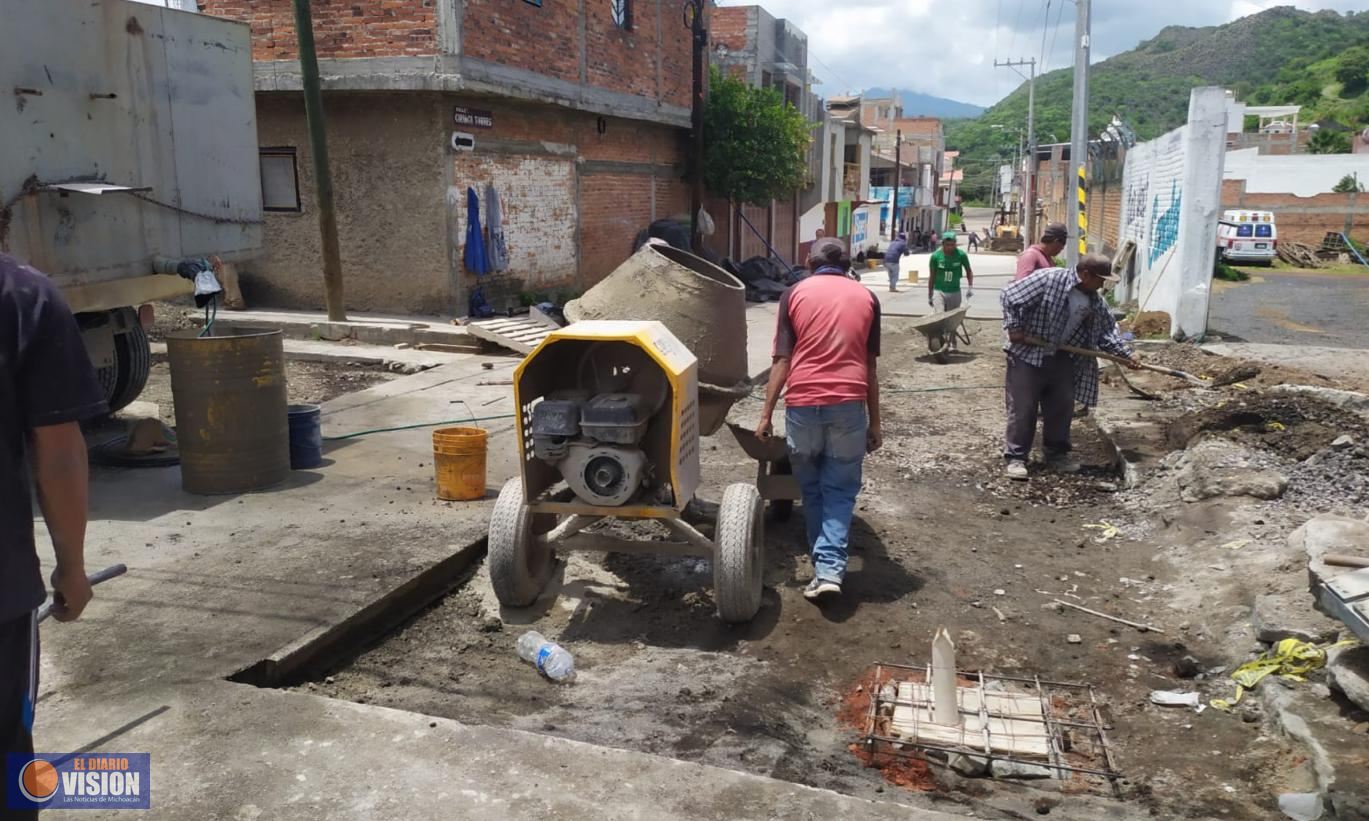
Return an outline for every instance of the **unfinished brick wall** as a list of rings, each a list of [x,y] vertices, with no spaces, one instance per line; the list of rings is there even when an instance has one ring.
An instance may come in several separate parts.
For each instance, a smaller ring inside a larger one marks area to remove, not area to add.
[[[1222,208],[1270,211],[1274,213],[1279,240],[1299,242],[1318,247],[1327,232],[1343,232],[1348,230],[1362,242],[1369,232],[1369,195],[1349,193],[1324,193],[1309,197],[1275,193],[1247,193],[1245,180],[1224,180],[1222,187]]]
[[[747,50],[750,46],[747,30],[752,18],[753,8],[746,6],[734,6],[730,7],[716,7],[709,10],[709,32],[713,46],[722,45],[731,51],[739,52]]]
[[[682,178],[684,162],[682,132],[672,127],[551,107],[494,99],[457,96],[451,102],[492,111],[493,128],[476,130],[476,155],[488,144],[500,153],[515,156],[535,156],[551,148],[576,165],[577,208],[566,220],[576,234],[574,248],[562,252],[560,262],[527,269],[529,285],[541,288],[557,286],[590,286],[608,274],[630,254],[633,237],[653,220],[688,211],[688,195]],[[463,164],[458,153],[456,184],[462,185]]]
[[[511,66],[529,69],[560,80],[579,82],[581,49],[578,5],[573,2],[548,2],[538,6],[518,0],[465,0],[465,9],[462,19],[462,55]]]
[[[639,231],[647,227],[653,218],[654,202],[651,177],[639,174],[588,174],[580,179],[580,255],[583,286],[588,287],[602,279],[630,255],[634,238]]]
[[[311,6],[317,53],[320,58],[332,58],[430,56],[437,53],[436,4],[447,0],[313,0]],[[249,23],[252,35],[254,61],[298,59],[293,0],[198,0],[202,12]]]
[[[578,4],[547,2],[539,7],[519,0],[466,0],[462,23],[462,52],[465,56],[529,70],[569,82],[582,82],[591,87],[657,99],[673,105],[688,106],[691,63],[690,39],[682,21],[685,0],[630,0],[630,26],[625,29],[613,23],[610,0],[583,0],[583,19]]]
[[[654,99],[677,106],[689,106],[691,75],[690,38],[681,18],[686,0],[630,0],[631,25],[625,30],[612,20],[610,0],[583,0],[583,14],[578,3],[546,2],[539,6],[519,0],[313,0],[311,7],[319,58],[422,57],[439,53],[437,32],[439,3],[461,3],[461,55],[530,71],[558,80]],[[298,57],[292,0],[199,0],[204,13],[244,21],[251,27],[255,61],[292,60]]]
[[[1089,187],[1087,202],[1087,211],[1090,240],[1104,253],[1113,254],[1119,246],[1120,223],[1122,215],[1122,187],[1120,181],[1098,181]]]

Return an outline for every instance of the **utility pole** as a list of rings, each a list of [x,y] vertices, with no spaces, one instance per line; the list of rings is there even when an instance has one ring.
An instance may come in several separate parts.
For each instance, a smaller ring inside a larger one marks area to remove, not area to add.
[[[895,183],[893,190],[893,201],[891,206],[890,231],[889,237],[891,241],[897,237],[899,221],[899,197],[901,178],[901,129],[896,131],[896,150]]]
[[[692,71],[691,162],[692,168],[691,191],[691,249],[696,255],[703,252],[703,237],[700,214],[703,207],[704,191],[703,171],[704,163],[704,111],[707,89],[707,67],[705,59],[708,43],[706,12],[709,0],[689,0],[685,12],[685,21],[692,31]]]
[[[329,321],[337,322],[346,321],[345,306],[337,224],[327,147],[324,114],[309,0],[294,0],[295,17],[306,115],[313,165],[321,242],[326,307]]]
[[[1036,147],[1034,127],[1034,94],[1036,71],[1036,58],[1015,60],[995,61],[995,67],[1010,67],[1021,76],[1018,66],[1029,66],[1029,73],[1026,77],[1029,91],[1026,142],[1026,165],[1023,169],[1019,163],[1019,172],[1023,174],[1021,193],[1025,214],[1025,241],[1030,243],[1038,239],[1036,221],[1036,187],[1035,183],[1036,169]]]
[[[1088,83],[1090,40],[1090,0],[1075,0],[1077,9],[1075,32],[1075,50],[1071,142],[1071,174],[1064,184],[1077,186],[1076,196],[1070,198],[1070,241],[1067,245],[1068,263],[1072,266],[1076,264],[1085,247],[1087,239],[1087,210],[1081,208],[1086,178],[1088,143]]]

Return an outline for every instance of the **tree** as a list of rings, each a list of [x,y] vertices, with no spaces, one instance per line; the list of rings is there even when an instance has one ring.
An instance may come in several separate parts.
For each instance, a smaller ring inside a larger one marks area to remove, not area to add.
[[[1343,53],[1334,73],[1335,78],[1342,84],[1342,97],[1348,97],[1355,96],[1369,88],[1369,47],[1357,47]]]
[[[1315,154],[1326,154],[1349,153],[1351,149],[1350,139],[1346,133],[1333,131],[1324,128],[1319,130],[1310,140],[1308,144],[1309,152]]]
[[[1366,190],[1363,185],[1359,183],[1355,175],[1347,174],[1332,188],[1332,192],[1337,193],[1345,193],[1362,192]]]
[[[708,190],[736,202],[763,205],[774,199],[790,196],[808,183],[807,152],[812,124],[773,89],[752,88],[737,78],[725,75],[713,67],[704,114],[705,153],[704,180]]]

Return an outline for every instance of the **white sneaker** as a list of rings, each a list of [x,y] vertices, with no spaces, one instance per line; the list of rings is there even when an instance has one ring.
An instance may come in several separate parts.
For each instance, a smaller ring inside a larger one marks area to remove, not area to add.
[[[830,596],[840,595],[841,591],[840,584],[832,580],[814,577],[803,591],[804,597],[811,601],[818,601]]]
[[[1009,478],[1015,480],[1023,481],[1028,479],[1028,470],[1025,462],[1018,460],[1009,460],[1005,468],[1005,475]]]

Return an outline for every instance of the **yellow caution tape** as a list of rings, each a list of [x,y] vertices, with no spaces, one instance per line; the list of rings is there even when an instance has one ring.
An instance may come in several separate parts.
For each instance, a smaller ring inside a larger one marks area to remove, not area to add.
[[[1286,429],[1285,425],[1277,421],[1268,421],[1265,426],[1267,431],[1282,431]]]
[[[1084,524],[1082,527],[1086,529],[1096,529],[1101,531],[1099,537],[1093,541],[1097,543],[1102,543],[1119,535],[1120,531],[1118,527],[1102,519],[1099,524]]]
[[[1231,383],[1231,387],[1242,390],[1248,390],[1249,386],[1242,382]]]
[[[1321,646],[1291,638],[1279,641],[1260,657],[1242,665],[1232,672],[1231,677],[1236,683],[1236,692],[1232,699],[1211,699],[1210,706],[1229,712],[1241,701],[1246,691],[1253,689],[1267,676],[1274,674],[1293,681],[1304,681],[1307,673],[1322,668],[1326,662],[1327,649],[1357,644],[1353,639]]]

